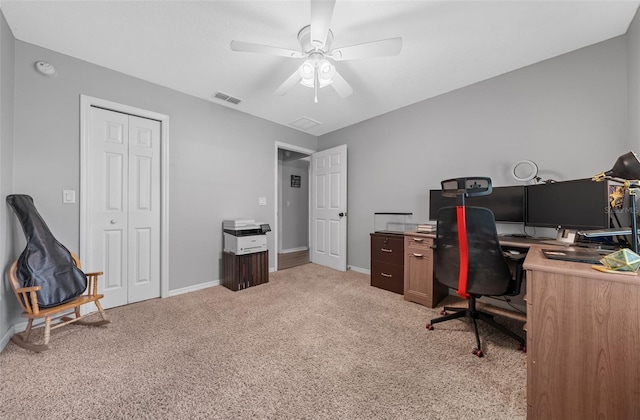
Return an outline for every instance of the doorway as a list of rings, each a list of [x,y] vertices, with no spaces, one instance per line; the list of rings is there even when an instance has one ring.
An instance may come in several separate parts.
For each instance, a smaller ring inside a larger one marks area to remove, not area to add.
[[[346,224],[347,208],[347,145],[338,146],[318,152],[283,143],[275,142],[275,188],[278,203],[275,207],[275,216],[274,241],[279,252],[281,248],[282,226],[282,220],[283,212],[280,204],[281,200],[282,183],[288,181],[283,179],[279,156],[281,151],[297,152],[309,159],[308,175],[309,199],[308,203],[309,215],[307,223],[309,261],[342,271],[347,271],[347,228]],[[275,258],[275,271],[279,270],[278,258]],[[300,182],[305,183],[301,178]]]
[[[275,243],[277,249],[276,260],[276,270],[298,266],[309,262],[309,211],[310,199],[309,194],[310,188],[309,175],[310,156],[314,151],[287,144],[276,142],[276,199],[277,203],[275,207],[276,212]]]
[[[81,153],[80,252],[84,267],[102,270],[105,274],[99,285],[99,293],[106,295],[102,301],[105,307],[113,307],[157,297],[168,296],[167,221],[166,153],[168,138],[168,116],[98,99],[81,96]]]

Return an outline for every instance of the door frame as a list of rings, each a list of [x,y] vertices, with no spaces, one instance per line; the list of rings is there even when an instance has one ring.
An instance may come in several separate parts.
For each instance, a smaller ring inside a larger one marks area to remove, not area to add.
[[[169,116],[155,112],[85,95],[80,95],[80,249],[80,261],[88,253],[89,235],[88,205],[89,201],[88,170],[89,172],[88,152],[90,113],[91,107],[96,107],[108,110],[159,121],[161,125],[160,136],[160,196],[160,297],[164,298],[169,296],[168,276],[169,272],[169,187],[168,183],[169,177],[168,171],[169,131]],[[90,269],[99,269],[97,266]]]
[[[278,257],[279,223],[279,212],[280,208],[279,191],[279,185],[280,177],[278,165],[279,163],[279,159],[278,150],[280,149],[307,154],[310,155],[317,152],[314,150],[302,147],[277,141],[276,140],[274,152],[275,157],[274,161],[275,169],[274,184],[275,200],[276,204],[274,206],[274,227],[272,231],[274,234],[274,246],[276,250],[275,254],[274,271],[278,271]],[[309,211],[308,229],[310,229],[310,213]],[[311,249],[310,243],[308,248]]]

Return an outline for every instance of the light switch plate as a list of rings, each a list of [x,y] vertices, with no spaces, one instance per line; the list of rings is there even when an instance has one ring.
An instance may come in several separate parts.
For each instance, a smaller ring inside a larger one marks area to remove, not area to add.
[[[63,190],[63,203],[66,204],[72,204],[76,202],[75,194],[75,190]]]
[[[260,206],[266,206],[267,204],[267,198],[265,197],[259,197],[259,199],[258,201]]]

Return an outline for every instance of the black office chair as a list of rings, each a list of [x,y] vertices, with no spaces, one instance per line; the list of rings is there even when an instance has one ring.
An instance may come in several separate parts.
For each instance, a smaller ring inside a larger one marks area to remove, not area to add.
[[[458,197],[458,205],[454,207],[444,207],[438,212],[436,241],[434,251],[434,272],[436,280],[451,288],[457,289],[457,294],[461,297],[469,300],[468,308],[445,307],[441,317],[433,319],[426,326],[428,330],[433,330],[433,324],[464,317],[470,318],[473,322],[477,346],[472,353],[479,357],[483,356],[478,331],[477,318],[483,321],[519,342],[518,350],[526,351],[526,343],[524,338],[494,321],[493,315],[476,309],[476,300],[482,296],[514,296],[519,294],[523,277],[522,256],[518,256],[515,265],[515,273],[511,272],[507,259],[499,243],[494,216],[489,209],[478,207],[465,207],[464,202],[465,197],[491,194],[491,179],[484,177],[460,178],[442,181],[443,195]],[[447,315],[447,311],[454,312]]]

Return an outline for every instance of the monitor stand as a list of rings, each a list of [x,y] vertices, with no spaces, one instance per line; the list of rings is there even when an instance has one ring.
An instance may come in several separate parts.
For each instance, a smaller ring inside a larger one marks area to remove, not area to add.
[[[564,244],[573,244],[575,240],[576,232],[576,230],[574,230],[558,228],[558,232],[557,234],[556,241],[557,241]]]

